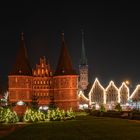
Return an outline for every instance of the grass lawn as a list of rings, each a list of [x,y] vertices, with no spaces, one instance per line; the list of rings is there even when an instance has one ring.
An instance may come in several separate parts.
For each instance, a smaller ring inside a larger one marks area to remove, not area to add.
[[[88,116],[77,116],[75,120],[69,120],[60,122],[58,121],[55,122],[39,123],[27,125],[22,128],[18,129],[14,132],[10,134],[7,136],[1,138],[1,139],[6,140],[136,140],[140,139],[140,121],[134,121],[122,119],[112,118],[108,118]]]

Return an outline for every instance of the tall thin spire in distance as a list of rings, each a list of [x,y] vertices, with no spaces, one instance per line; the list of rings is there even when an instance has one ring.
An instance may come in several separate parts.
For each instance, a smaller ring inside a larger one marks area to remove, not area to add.
[[[64,32],[61,33],[62,41],[63,43],[64,41]]]
[[[84,30],[83,29],[81,30],[82,34],[82,49],[81,56],[80,65],[87,65],[87,60],[85,51],[85,47],[84,36]]]
[[[24,40],[24,34],[25,33],[21,32],[21,40]]]

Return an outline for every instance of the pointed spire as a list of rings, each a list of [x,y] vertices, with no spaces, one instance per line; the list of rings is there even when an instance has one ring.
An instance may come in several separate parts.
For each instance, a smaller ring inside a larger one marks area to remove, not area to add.
[[[61,33],[62,38],[62,42],[64,42],[64,32]]]
[[[58,63],[55,73],[55,75],[76,75],[76,73],[73,68],[72,65],[71,59],[68,53],[68,52],[64,38],[64,33],[61,33],[62,37],[62,45],[60,54]]]
[[[81,30],[82,34],[82,49],[81,56],[80,65],[87,65],[87,60],[85,50],[84,37],[84,33],[83,29]]]
[[[20,35],[19,51],[18,51],[16,59],[16,63],[15,63],[13,68],[11,72],[10,71],[10,75],[32,75],[32,70],[30,66],[27,54],[27,51],[25,45],[24,38],[23,34],[24,36],[23,31]]]
[[[20,37],[22,38],[19,40],[24,40],[24,33],[22,31]]]

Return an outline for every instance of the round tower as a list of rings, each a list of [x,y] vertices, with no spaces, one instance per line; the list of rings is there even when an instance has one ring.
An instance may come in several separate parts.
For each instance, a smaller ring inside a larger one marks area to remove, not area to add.
[[[8,76],[9,96],[9,102],[12,103],[16,103],[21,101],[24,102],[31,102],[32,92],[32,70],[29,63],[27,55],[27,52],[25,46],[23,33],[21,33],[20,38],[20,47],[16,58],[16,62],[13,67],[12,71],[10,72]]]
[[[78,76],[74,70],[72,66],[72,63],[66,47],[66,44],[64,38],[64,33],[62,33],[62,45],[59,59],[58,64],[56,69],[55,74],[53,78],[54,88],[54,101],[57,107],[61,108],[62,109],[66,110],[70,108],[74,109],[72,110],[77,110],[78,108],[78,103],[77,101],[78,97],[77,93],[78,89]]]

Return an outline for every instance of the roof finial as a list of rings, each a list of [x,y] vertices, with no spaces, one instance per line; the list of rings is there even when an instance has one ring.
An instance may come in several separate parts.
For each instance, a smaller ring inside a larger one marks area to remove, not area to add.
[[[63,43],[64,41],[64,32],[61,33],[62,39]]]
[[[25,33],[21,32],[21,40],[24,40],[24,34]]]

